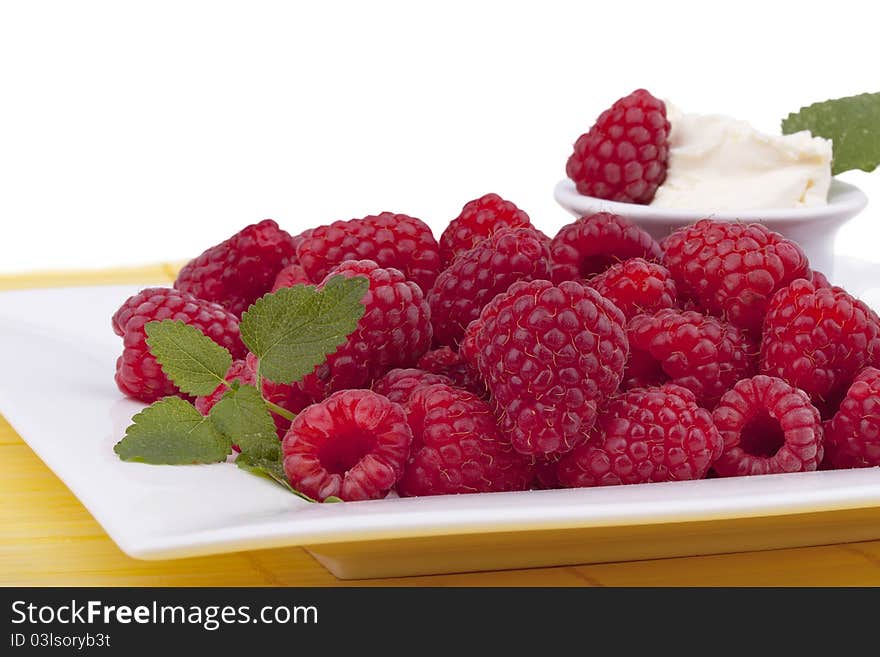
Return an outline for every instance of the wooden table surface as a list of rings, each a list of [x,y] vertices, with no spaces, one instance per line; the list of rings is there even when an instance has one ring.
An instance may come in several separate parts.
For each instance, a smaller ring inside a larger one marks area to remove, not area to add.
[[[320,586],[353,585],[519,586],[742,585],[880,585],[880,541],[726,555],[534,569],[347,582],[339,581],[300,548],[274,549],[168,561],[138,561],[123,554],[80,503],[0,416],[0,549],[0,585],[71,586]],[[142,283],[173,279],[175,265],[159,265],[128,270],[64,273],[53,272],[0,277],[0,290],[63,285]]]

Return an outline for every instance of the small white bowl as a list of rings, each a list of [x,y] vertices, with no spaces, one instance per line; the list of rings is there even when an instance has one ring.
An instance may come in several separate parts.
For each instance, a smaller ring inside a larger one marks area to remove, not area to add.
[[[854,217],[866,206],[868,199],[858,187],[836,179],[832,181],[826,206],[785,209],[710,212],[712,211],[662,208],[636,204],[615,202],[579,194],[572,180],[566,179],[558,183],[554,191],[555,200],[576,217],[603,211],[618,214],[634,222],[659,241],[674,230],[704,218],[726,221],[740,221],[761,223],[799,244],[809,258],[812,268],[830,276],[832,272],[834,239],[841,226]]]

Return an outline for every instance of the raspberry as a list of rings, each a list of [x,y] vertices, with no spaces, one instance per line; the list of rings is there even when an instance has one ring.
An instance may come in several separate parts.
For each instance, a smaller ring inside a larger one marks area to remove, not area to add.
[[[315,394],[315,401],[331,393],[342,389],[367,387],[390,369],[413,367],[430,346],[432,335],[429,307],[418,285],[405,279],[403,274],[395,269],[379,267],[374,261],[345,261],[330,272],[319,287],[335,275],[368,277],[369,289],[363,300],[365,311],[356,329],[340,347],[314,372],[305,378],[303,385],[307,390],[324,392]]]
[[[456,346],[463,336],[467,325],[479,316],[481,310],[496,294],[506,291],[510,285],[519,280],[547,279],[550,273],[549,250],[538,234],[530,228],[506,229],[498,229],[487,239],[457,257],[452,264],[439,275],[428,296],[433,327],[435,344]]]
[[[264,378],[262,384],[262,393],[264,398],[296,414],[310,404],[311,400],[298,386],[275,383]],[[256,385],[256,372],[257,360],[253,353],[248,353],[245,360],[235,360],[225,376],[225,380],[230,383],[236,380],[243,384]],[[213,407],[223,396],[229,388],[221,383],[211,394],[196,398],[194,404],[197,410],[204,415],[208,414]],[[272,413],[280,439],[289,427],[290,421],[276,414]]]
[[[880,320],[874,312],[863,303],[839,288],[817,288],[807,280],[796,280],[776,293],[769,304],[764,324],[760,369],[760,373],[778,377],[805,391],[826,418],[833,415],[857,373],[867,365],[875,365],[880,357]]]
[[[630,357],[626,370],[624,386],[628,388],[654,386],[664,383],[674,383],[691,391],[701,406],[712,409],[723,394],[739,380],[755,373],[757,369],[758,346],[745,332],[721,320],[695,312],[664,309],[652,315],[639,315],[632,319],[628,326]]]
[[[722,440],[713,423],[711,413],[697,405],[693,393],[679,386],[667,384],[657,388],[635,389],[615,396],[600,415],[589,440],[561,459],[557,466],[559,482],[565,487],[581,487],[700,479],[706,476],[711,465],[721,454]]]
[[[487,238],[496,230],[503,228],[532,227],[528,214],[521,210],[513,203],[505,200],[496,194],[491,193],[466,203],[458,217],[452,220],[442,234],[439,241],[440,254],[444,269],[448,267],[458,255],[467,251],[483,240]]]
[[[668,270],[661,265],[649,262],[641,258],[632,258],[613,265],[603,272],[588,280],[588,285],[610,300],[623,312],[627,319],[643,313],[652,313],[663,308],[675,308],[678,304],[675,284]]]
[[[448,377],[456,386],[469,391],[481,397],[488,396],[485,385],[477,372],[469,366],[459,353],[446,346],[425,353],[419,360],[417,366],[423,370]]]
[[[293,413],[297,413],[314,402],[323,400],[327,395],[323,387],[319,385],[309,389],[308,381],[302,381],[291,384],[285,384],[272,381],[264,377],[262,381],[262,393],[264,398],[284,408]],[[247,367],[253,372],[257,371],[259,362],[255,354],[249,352],[246,357]]]
[[[713,413],[714,422],[723,439],[724,446],[722,454],[714,465],[715,472],[722,477],[808,471],[816,470],[823,457],[823,432],[819,412],[811,403],[806,393],[778,378],[760,375],[749,379],[743,379],[724,395]]]
[[[663,241],[664,263],[674,277],[679,294],[696,299],[704,310],[759,335],[768,303],[774,292],[794,280],[810,276],[809,262],[798,245],[761,225],[723,222],[706,219],[675,231]]]
[[[551,257],[553,265],[552,280],[557,283],[567,280],[576,280],[590,277],[603,271],[615,263],[627,259],[639,257],[651,260],[660,260],[662,253],[658,244],[650,235],[621,216],[605,212],[584,216],[561,228],[550,244]]]
[[[525,458],[514,451],[509,441],[502,436],[495,422],[491,407],[485,401],[466,391],[442,384],[420,387],[414,392],[405,406],[408,421],[413,433],[412,451],[398,489],[402,496],[410,496],[526,490],[533,476]]]
[[[253,385],[256,383],[256,376],[254,371],[248,367],[245,359],[238,359],[233,361],[224,378],[227,383],[231,383],[237,380],[242,384]],[[213,407],[223,396],[229,388],[226,385],[220,384],[208,395],[197,397],[194,402],[196,409],[203,415],[207,415]]]
[[[861,371],[849,388],[837,412],[825,426],[825,435],[826,459],[835,468],[855,468],[880,466],[880,371],[872,366]]]
[[[282,442],[283,462],[288,480],[295,489],[319,501],[332,496],[348,501],[382,498],[392,489],[401,476],[409,453],[412,436],[403,407],[370,390],[344,390],[335,393],[322,402],[309,406],[296,416]]]
[[[595,420],[597,404],[617,388],[621,380],[628,350],[623,315],[613,304],[594,290],[576,282],[566,281],[556,287],[547,281],[517,282],[486,306],[480,316],[469,328],[477,368],[488,386],[502,430],[511,437],[514,448],[521,453],[542,458],[567,452],[585,439]]]
[[[373,383],[372,390],[377,393],[385,396],[393,402],[404,404],[417,389],[435,384],[447,384],[452,385],[452,381],[445,376],[428,372],[415,368],[399,368],[388,371],[384,376]]]
[[[574,151],[567,161],[566,172],[581,194],[619,202],[647,204],[651,202],[657,189],[665,181],[668,161],[670,124],[667,119],[665,104],[642,88],[615,102],[610,109],[603,112],[589,131],[578,138],[574,145]]]
[[[237,316],[241,315],[253,302],[271,289],[277,273],[295,258],[295,238],[279,228],[275,221],[269,219],[248,226],[225,241],[210,248],[188,263],[179,273],[173,287],[202,299],[219,303]]]
[[[115,332],[123,336],[124,350],[117,362],[115,379],[120,390],[128,396],[150,403],[166,396],[179,394],[179,390],[165,375],[147,347],[144,325],[150,321],[169,319],[182,321],[197,328],[214,341],[229,350],[235,359],[244,356],[245,349],[240,340],[238,319],[219,304],[196,298],[190,294],[173,289],[156,287],[145,289],[126,300],[113,316],[112,323]]]
[[[412,280],[426,292],[430,289],[441,269],[438,245],[427,225],[419,219],[402,214],[384,213],[346,221],[338,221],[316,228],[302,242],[297,251],[300,263],[312,280],[319,281],[334,267],[347,260],[373,260],[382,268],[392,267],[401,270],[408,280]]]
[[[313,284],[306,273],[302,266],[298,264],[292,264],[286,266],[278,272],[270,292],[275,292],[279,289],[287,287],[292,287],[298,284],[303,284],[308,285]]]

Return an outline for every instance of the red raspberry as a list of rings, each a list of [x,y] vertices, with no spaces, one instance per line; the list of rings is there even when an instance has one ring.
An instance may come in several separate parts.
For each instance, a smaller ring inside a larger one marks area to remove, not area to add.
[[[245,360],[239,359],[233,362],[224,378],[229,384],[236,380],[244,384],[254,385],[255,381],[254,373],[247,366]],[[213,407],[229,389],[226,385],[220,384],[209,395],[197,397],[193,403],[195,407],[202,415],[207,416]],[[279,420],[284,420],[273,415],[279,438],[283,437],[290,423],[279,424]],[[233,444],[232,448],[237,452],[241,451],[237,444]]]
[[[319,501],[331,496],[350,501],[382,498],[392,489],[401,477],[410,448],[412,435],[403,407],[370,390],[342,390],[323,401],[308,407],[296,416],[282,442],[283,462],[286,475],[295,489]]]
[[[118,360],[115,379],[120,390],[128,396],[150,403],[166,396],[179,394],[179,390],[165,375],[147,347],[144,325],[150,321],[169,319],[182,321],[197,328],[218,344],[228,349],[236,359],[244,355],[245,349],[240,340],[238,319],[219,304],[196,298],[190,294],[169,288],[146,288],[126,300],[112,318],[112,324],[115,332],[123,336],[124,350]]]
[[[712,409],[723,394],[739,380],[755,373],[757,369],[758,346],[745,332],[721,320],[695,312],[664,309],[652,315],[639,315],[632,319],[628,326],[630,358],[626,369],[624,387],[629,388],[644,387],[666,383],[674,383],[691,391],[701,406]]]
[[[456,346],[463,336],[467,325],[479,316],[481,309],[496,295],[507,290],[511,284],[519,280],[548,279],[550,271],[549,250],[538,234],[530,228],[506,229],[498,230],[470,250],[460,254],[449,267],[440,274],[428,295],[435,345],[449,345]]]
[[[413,496],[526,490],[533,476],[525,457],[515,452],[510,443],[500,432],[488,403],[469,392],[443,384],[420,387],[414,392],[405,406],[409,423],[413,433],[412,451],[398,489],[402,496]]]
[[[826,459],[834,468],[855,468],[880,466],[880,371],[872,366],[861,371],[849,388],[837,412],[825,426],[825,435]]]
[[[642,88],[614,103],[611,108],[603,112],[588,132],[580,136],[575,143],[573,153],[567,161],[566,172],[581,194],[619,202],[647,204],[651,202],[658,187],[665,181],[668,161],[670,124],[666,116],[666,105]]]
[[[806,393],[777,378],[761,375],[748,379],[743,379],[724,395],[713,413],[714,422],[723,439],[723,453],[714,465],[715,472],[722,477],[806,471],[815,471],[823,456],[823,432],[819,412],[810,402]]]
[[[423,370],[448,377],[456,386],[469,391],[481,397],[486,397],[487,393],[485,385],[477,372],[464,360],[460,354],[448,346],[444,346],[426,353],[419,360],[417,366]]]
[[[262,381],[262,394],[265,399],[278,405],[293,413],[297,413],[314,402],[323,400],[328,395],[322,385],[318,385],[313,381],[314,387],[309,388],[307,380],[291,384],[284,384],[272,381],[264,377]],[[246,357],[247,366],[253,373],[257,371],[259,362],[255,354],[249,352]],[[276,416],[276,423],[280,428],[282,424]],[[289,426],[289,421],[283,426]]]
[[[559,482],[565,487],[582,487],[700,479],[705,477],[711,465],[721,454],[722,440],[713,423],[711,413],[697,405],[693,393],[679,386],[667,384],[657,388],[635,389],[615,396],[600,415],[589,440],[561,459],[557,466]]]
[[[675,284],[668,270],[661,265],[649,262],[641,258],[632,258],[613,265],[603,272],[589,279],[588,285],[610,300],[623,312],[627,319],[643,313],[652,313],[660,309],[677,307],[677,297]]]
[[[292,287],[299,284],[309,285],[314,283],[309,278],[302,266],[298,264],[292,264],[285,267],[278,272],[270,292],[275,292],[281,288]]]
[[[488,386],[503,431],[511,437],[514,448],[524,454],[544,458],[569,451],[585,439],[595,420],[597,404],[617,389],[621,380],[628,350],[623,315],[613,304],[592,289],[573,281],[562,282],[557,288],[547,281],[516,282],[507,292],[496,297],[473,324],[473,347],[476,351],[476,366]]]
[[[471,249],[480,242],[487,238],[496,230],[503,228],[532,227],[528,214],[521,210],[513,203],[505,200],[496,194],[490,193],[465,204],[459,216],[452,220],[442,234],[439,241],[440,254],[444,269],[448,267],[457,256]]]
[[[761,373],[778,377],[803,390],[826,417],[833,415],[856,375],[866,366],[875,365],[880,357],[880,320],[874,312],[863,303],[839,288],[817,288],[807,280],[796,280],[776,293],[768,305],[761,348]]]
[[[242,384],[253,385],[256,383],[256,376],[254,371],[248,367],[247,362],[243,359],[236,359],[231,365],[224,378],[227,383],[231,383],[237,380]],[[223,396],[229,389],[227,385],[220,384],[208,395],[197,397],[194,402],[196,409],[203,415],[207,415],[213,407]]]
[[[403,404],[408,401],[413,393],[420,388],[435,384],[447,384],[452,385],[452,381],[447,377],[440,374],[436,374],[415,368],[397,368],[390,371],[373,383],[372,390],[377,393],[385,396],[393,402]]]
[[[441,269],[438,245],[427,225],[419,219],[402,214],[384,212],[378,215],[344,221],[338,221],[314,229],[311,234],[302,241],[297,252],[300,263],[312,280],[319,281],[334,267],[347,260],[374,260],[380,267],[400,269],[408,280],[416,282],[425,293],[430,289]]]
[[[641,257],[650,260],[660,260],[662,253],[658,244],[650,235],[621,216],[604,212],[583,216],[572,223],[562,227],[550,244],[551,257],[553,265],[552,280],[557,283],[567,280],[577,280],[590,277],[603,271],[615,263],[627,259]]]
[[[368,277],[370,286],[363,300],[365,312],[356,329],[340,347],[321,365],[302,382],[305,389],[313,391],[323,390],[323,394],[317,393],[316,400],[341,389],[367,387],[390,369],[413,367],[430,346],[432,335],[429,307],[418,285],[405,279],[403,274],[395,269],[379,267],[374,261],[345,261],[330,272],[319,287],[335,275]]]
[[[263,379],[262,394],[265,399],[280,406],[293,413],[298,413],[312,402],[299,387],[295,386],[280,384]],[[225,376],[225,380],[230,383],[236,380],[243,384],[256,385],[256,370],[257,360],[253,353],[248,353],[246,360],[235,360]],[[212,392],[208,395],[196,398],[194,404],[197,410],[204,415],[208,414],[213,407],[230,388],[221,384]],[[272,413],[280,439],[289,427],[290,421],[277,414]]]
[[[675,231],[662,242],[665,264],[675,280],[679,294],[696,299],[702,308],[757,335],[760,331],[768,303],[774,292],[796,279],[810,276],[808,260],[798,245],[760,224],[731,223],[706,219]]]
[[[178,275],[173,287],[202,299],[219,303],[239,317],[253,302],[271,289],[277,273],[295,258],[295,239],[279,228],[275,221],[269,219],[248,226],[225,241],[208,249],[185,266]]]

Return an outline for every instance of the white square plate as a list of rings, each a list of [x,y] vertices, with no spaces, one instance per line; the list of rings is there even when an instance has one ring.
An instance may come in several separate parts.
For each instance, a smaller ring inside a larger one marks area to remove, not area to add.
[[[112,379],[121,341],[110,329],[110,317],[123,300],[143,286],[102,286],[0,292],[0,411],[35,452],[64,481],[125,553],[141,559],[162,559],[281,546],[307,546],[339,577],[383,576],[656,557],[880,538],[880,523],[860,517],[825,523],[819,536],[814,523],[783,530],[783,519],[824,512],[880,509],[880,468],[570,490],[452,496],[321,505],[307,503],[267,480],[247,474],[231,464],[176,467],[124,463],[111,451],[141,404],[122,398]],[[839,258],[834,279],[875,307],[880,307],[880,265]],[[772,517],[780,523],[720,531],[718,522]],[[673,535],[646,540],[645,527],[674,527]]]

